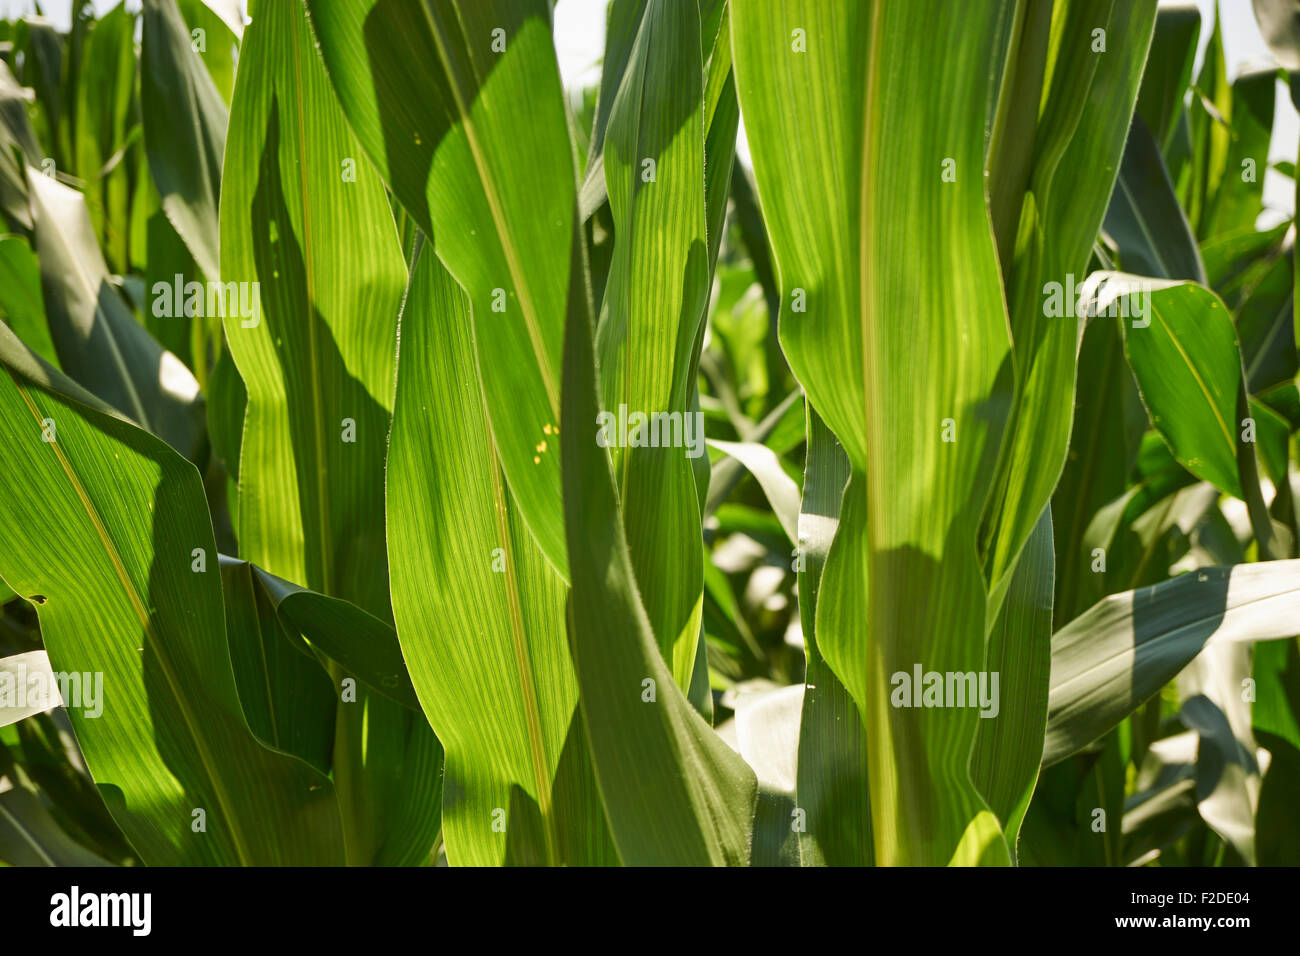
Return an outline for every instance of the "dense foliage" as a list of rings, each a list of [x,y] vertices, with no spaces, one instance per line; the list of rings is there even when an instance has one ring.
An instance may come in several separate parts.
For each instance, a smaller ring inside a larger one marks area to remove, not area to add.
[[[1253,865],[1300,862],[1300,535],[1294,223],[1261,214],[1278,82],[1300,66],[1296,0],[1255,0],[1257,19],[1281,66],[1227,79],[1220,24],[1152,0],[970,0],[955,17],[951,0],[611,0],[599,85],[566,91],[557,66],[550,0],[254,0],[147,0],[103,14],[77,1],[68,33],[35,16],[0,24],[0,862],[15,864]]]

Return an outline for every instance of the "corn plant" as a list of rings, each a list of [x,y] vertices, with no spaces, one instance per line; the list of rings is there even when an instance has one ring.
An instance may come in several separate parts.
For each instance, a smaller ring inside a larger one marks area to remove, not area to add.
[[[1258,23],[1280,66],[1227,78],[1219,17],[1141,0],[916,0],[611,0],[600,77],[589,89],[563,82],[549,0],[186,0],[144,0],[141,10],[76,2],[66,31],[37,15],[0,23],[0,862],[22,865],[1245,865],[1300,862],[1294,802],[1300,790],[1300,534],[1294,478],[1300,424],[1292,215],[1265,208],[1263,179],[1296,171],[1268,160],[1278,82],[1300,67],[1294,0],[1255,0]]]

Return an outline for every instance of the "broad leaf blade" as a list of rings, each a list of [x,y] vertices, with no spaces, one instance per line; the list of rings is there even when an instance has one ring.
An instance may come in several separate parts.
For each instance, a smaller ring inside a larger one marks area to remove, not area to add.
[[[398,638],[393,627],[349,602],[302,588],[254,566],[250,566],[260,588],[271,602],[282,623],[290,632],[306,639],[313,648],[344,667],[348,672],[373,689],[409,709],[418,711],[420,707],[404,662]]]
[[[1183,101],[1191,76],[1201,28],[1200,10],[1192,3],[1162,4],[1157,16],[1150,52],[1140,89],[1135,111],[1145,122],[1162,151],[1167,147],[1176,127],[1177,118],[1183,110]]]
[[[1289,560],[1196,570],[1155,586],[1109,596],[1052,636],[1051,690],[1043,762],[1046,767],[1076,752],[1109,730],[1170,681],[1207,646],[1292,637],[1300,607],[1300,561]]]
[[[38,260],[26,242],[19,236],[0,236],[0,314],[18,336],[45,361],[58,368],[58,360],[47,322],[43,301]]]
[[[1080,286],[1113,189],[1154,26],[1156,0],[1060,0],[1053,7],[1053,47],[1035,141],[1035,161],[1021,215],[1014,259],[1002,262],[1015,352],[1015,393],[1007,436],[1000,454],[996,481],[987,509],[980,547],[995,608],[999,603],[1020,551],[1051,497],[1067,455],[1075,397],[1076,362],[1082,328],[1075,310],[1052,315],[1044,301],[1051,285],[1068,288]],[[1097,47],[1097,29],[1104,31],[1105,53]]]
[[[231,661],[245,721],[261,742],[273,750],[293,754],[324,773],[329,773],[334,731],[336,696],[332,683],[320,663],[296,649],[278,617],[274,606],[256,584],[254,566],[222,556],[219,561],[229,629]]]
[[[559,423],[561,363],[571,231],[576,213],[576,174],[546,0],[437,0],[412,4],[373,0],[308,0],[312,24],[341,105],[360,142],[397,198],[426,233],[436,238],[436,252],[468,294],[474,321],[477,360],[499,457],[522,516],[554,568],[566,575],[559,455],[537,448]]]
[[[13,587],[36,603],[46,646],[55,670],[100,672],[113,697],[100,718],[88,718],[74,707],[69,712],[88,766],[120,827],[145,861],[155,864],[333,864],[342,860],[338,812],[330,781],[297,759],[273,753],[258,743],[243,721],[228,654],[215,545],[197,471],[163,443],[120,419],[65,397],[62,376],[46,373],[60,392],[33,385],[11,366],[0,377],[0,433],[8,450],[0,466],[9,494],[0,498],[0,570]],[[196,549],[208,557],[206,572],[192,571]],[[42,441],[44,420],[55,422],[57,440]],[[197,809],[205,811],[206,829],[192,829]]]
[[[990,632],[986,671],[999,674],[998,690],[991,696],[992,706],[981,711],[981,721],[971,759],[971,777],[998,818],[1014,852],[1020,826],[1034,790],[1041,762],[1039,743],[1045,731],[1051,658],[1052,604],[1055,575],[1051,508],[1045,510],[1018,562],[1005,601]]]
[[[1178,202],[1157,144],[1140,117],[1135,116],[1130,128],[1114,193],[1106,213],[1105,230],[1118,247],[1118,264],[1124,271],[1140,275],[1174,279],[1187,279],[1205,284],[1206,277],[1196,240]]]
[[[798,556],[805,559],[798,580],[801,622],[807,663],[798,748],[796,802],[807,818],[800,838],[801,860],[804,865],[868,865],[873,859],[865,728],[854,700],[819,652],[815,625],[822,571],[838,525],[841,497],[852,470],[835,436],[809,406],[807,412],[808,453],[798,522]]]
[[[891,675],[919,664],[936,671],[977,671],[983,666],[985,589],[973,546],[997,446],[1001,413],[983,406],[1011,349],[984,189],[984,128],[1001,5],[980,5],[958,21],[934,3],[799,3],[778,8],[753,0],[732,8],[733,50],[738,89],[782,291],[781,341],[810,402],[842,443],[854,471],[822,578],[816,625],[818,647],[853,696],[865,720],[876,860],[881,863],[946,864],[960,848],[1007,859],[992,816],[969,780],[967,762],[978,719],[970,710],[920,711],[889,706]],[[947,67],[938,75],[920,66],[941,60]],[[956,443],[941,440],[946,424],[955,428]],[[808,49],[789,31],[798,22]],[[956,180],[943,181],[946,156]]]
[[[194,453],[203,414],[197,381],[174,355],[166,351],[142,328],[111,281],[81,194],[29,168],[28,178],[35,228],[34,237],[50,334],[63,371],[110,404],[188,456]]]
[[[507,489],[493,446],[474,363],[468,300],[428,246],[419,254],[403,311],[399,379],[387,479],[389,542],[396,624],[417,694],[447,752],[443,822],[449,862],[491,866],[505,862],[508,842],[515,857],[543,863],[596,864],[616,862],[581,731],[576,682],[568,656],[564,617],[565,586],[530,536]],[[455,421],[459,437],[453,444],[445,441],[445,423]],[[563,770],[574,785],[565,791],[556,776]]]
[[[580,235],[575,231],[572,244],[580,267],[570,280],[568,325],[565,340],[563,433],[561,437],[565,482],[564,500],[572,585],[568,607],[570,647],[578,680],[582,716],[613,839],[625,864],[659,863],[744,865],[749,859],[757,786],[753,771],[704,722],[678,688],[657,647],[632,569],[609,453],[592,441],[590,430],[600,408],[592,323]]]
[[[218,220],[223,155],[226,147],[227,108],[200,56],[193,50],[190,33],[174,0],[148,0],[144,3],[141,78],[141,104],[149,165],[168,217],[186,243],[205,277],[214,281],[219,274]]]
[[[1226,493],[1240,498],[1244,495],[1238,469],[1237,393],[1241,386],[1241,359],[1230,315],[1211,291],[1190,283],[1148,283],[1140,293],[1149,305],[1149,317],[1121,319],[1126,353],[1152,421],[1180,463],[1194,475],[1208,481]]]
[[[638,417],[645,423],[639,442],[635,432],[625,440],[620,427],[606,428],[602,443],[612,444],[626,534],[641,597],[659,645],[680,687],[688,688],[699,641],[702,587],[700,511],[691,458],[703,456],[703,416],[691,412],[696,390],[696,350],[708,289],[704,179],[703,70],[698,44],[700,26],[694,4],[649,0],[614,102],[605,142],[604,166],[615,230],[615,249],[597,335],[605,423]]]
[[[391,619],[384,531],[383,473],[394,384],[397,318],[407,270],[382,182],[364,160],[336,102],[300,4],[268,4],[245,32],[234,96],[221,201],[223,282],[250,284],[251,316],[228,308],[224,320],[227,340],[248,392],[240,465],[239,539],[241,555],[269,572],[323,594],[345,600],[384,622]],[[398,778],[403,763],[423,767],[436,755],[437,743],[422,716],[360,686],[353,700],[342,700],[335,736],[334,765],[352,863],[380,862],[385,848],[427,841],[418,856],[426,854],[436,827],[436,777]],[[341,694],[349,675],[336,668],[331,673]],[[408,757],[408,745],[424,753],[420,760]]]

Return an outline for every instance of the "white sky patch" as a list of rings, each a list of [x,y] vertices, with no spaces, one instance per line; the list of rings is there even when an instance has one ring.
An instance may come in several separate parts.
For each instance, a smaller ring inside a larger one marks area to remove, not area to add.
[[[554,33],[556,50],[563,84],[569,90],[580,89],[599,83],[604,45],[606,17],[606,0],[557,0],[554,13]]]

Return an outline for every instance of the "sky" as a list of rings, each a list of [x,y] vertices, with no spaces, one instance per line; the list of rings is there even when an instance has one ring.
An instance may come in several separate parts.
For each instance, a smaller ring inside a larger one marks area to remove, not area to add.
[[[603,51],[606,0],[557,0],[555,11],[555,31],[558,60],[566,88],[586,86],[598,80],[600,59]],[[1223,16],[1225,56],[1230,79],[1250,68],[1270,65],[1272,59],[1255,22],[1250,0],[1219,0]],[[1284,85],[1279,81],[1270,162],[1284,160],[1295,161],[1300,140],[1300,120]],[[1270,170],[1265,177],[1263,226],[1289,218],[1294,211],[1295,189],[1290,180]],[[1202,11],[1201,49],[1198,53],[1196,70],[1209,37],[1216,0],[1160,0],[1161,7],[1192,3]],[[73,0],[45,0],[43,6],[56,26],[67,28]],[[0,0],[0,17],[11,17],[34,12],[35,0]],[[742,128],[738,151],[741,161],[748,165],[748,151]],[[98,12],[113,8],[119,0],[93,0]],[[141,0],[126,0],[129,7],[138,8]],[[952,0],[954,5],[981,0]]]

